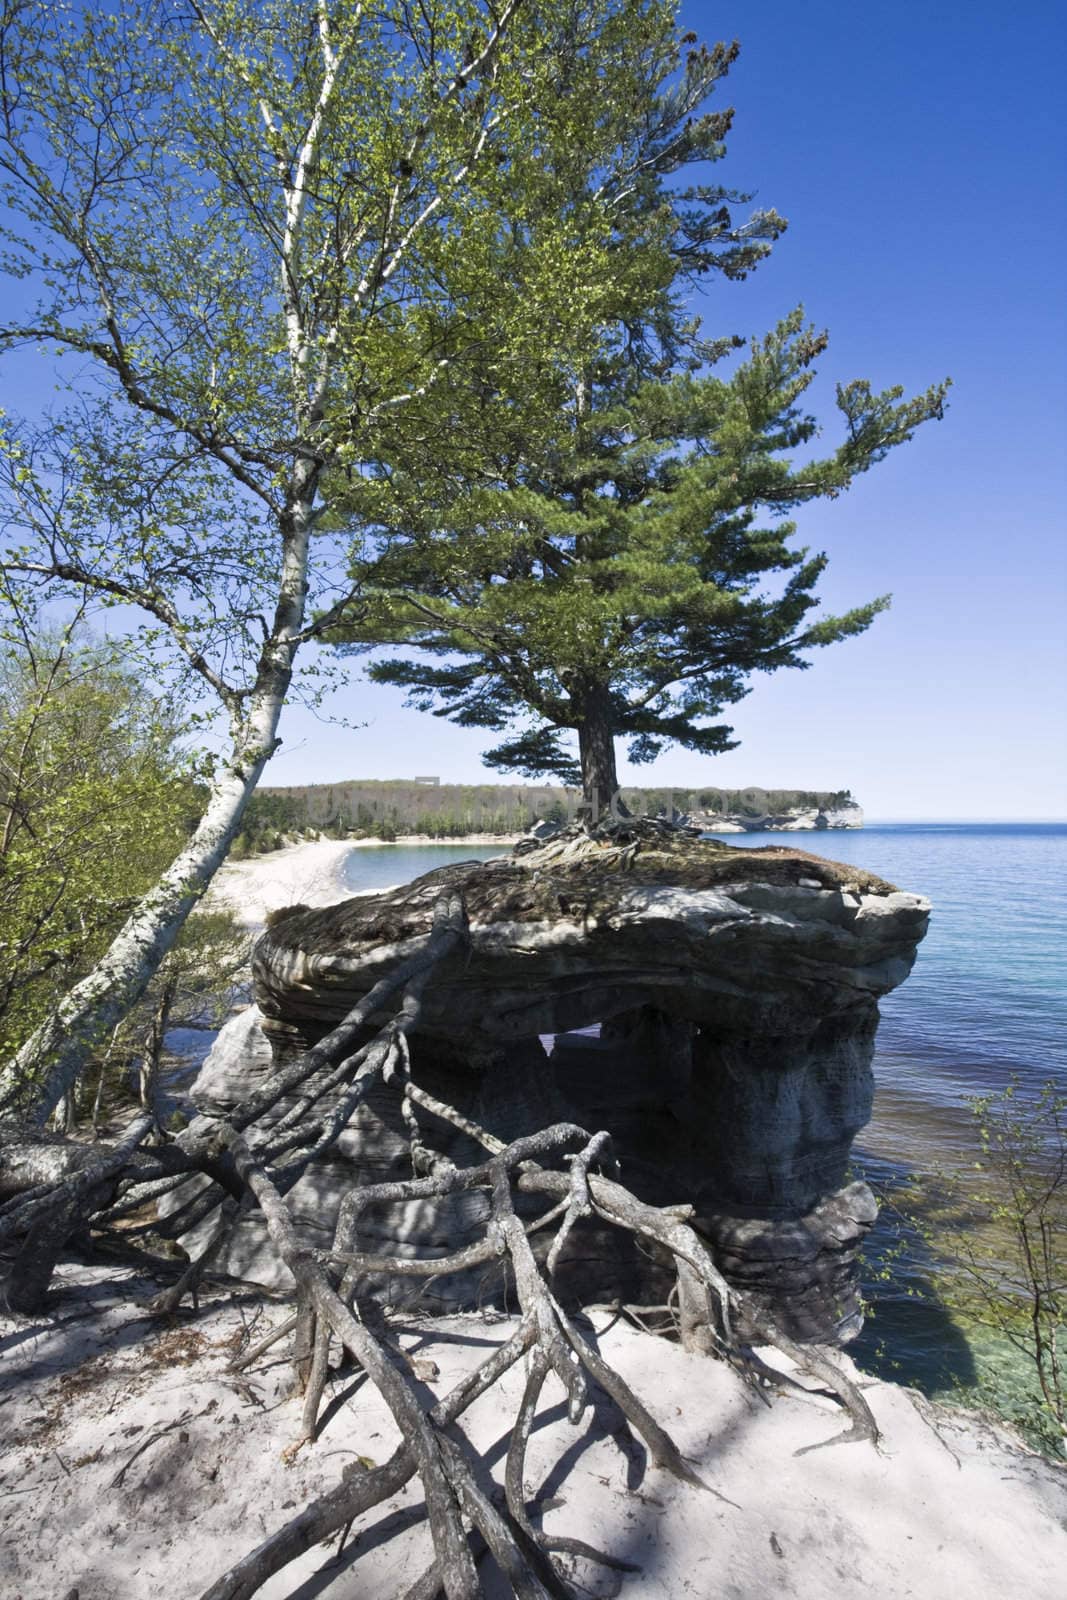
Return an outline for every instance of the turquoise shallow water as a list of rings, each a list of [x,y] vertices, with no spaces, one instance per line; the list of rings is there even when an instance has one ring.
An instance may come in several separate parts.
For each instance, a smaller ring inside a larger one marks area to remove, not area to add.
[[[946,1317],[937,1296],[944,1265],[893,1212],[894,1193],[902,1187],[921,1208],[925,1178],[935,1169],[965,1168],[977,1156],[976,1125],[966,1097],[999,1091],[1017,1079],[1017,1098],[1033,1100],[1050,1078],[1067,1092],[1067,824],[945,824],[874,825],[859,831],[793,835],[791,843],[829,858],[863,866],[933,901],[930,929],[908,980],[882,1002],[875,1063],[876,1090],[873,1120],[855,1142],[855,1165],[884,1203],[869,1244],[867,1292],[873,1313],[852,1352],[862,1364],[934,1393],[996,1377],[999,1388],[1013,1364],[1019,1384],[1026,1378],[1020,1363],[987,1335],[964,1334]],[[784,843],[780,833],[729,837],[743,846]]]
[[[1049,1076],[1067,1079],[1067,825],[896,824],[869,827],[859,831],[795,835],[787,841],[818,855],[868,868],[905,889],[925,894],[934,904],[930,927],[909,980],[883,1002],[877,1054],[878,1103],[870,1141],[887,1154],[893,1151],[897,1128],[904,1142],[898,1153],[910,1158],[928,1142],[943,1154],[952,1119],[943,1114],[958,1109],[964,1096],[1002,1087],[1017,1073],[1030,1092]],[[746,846],[786,843],[779,833],[731,837],[729,842]]]
[[[1028,1086],[1057,1075],[1067,1084],[1067,825],[894,824],[830,833],[730,835],[723,841],[742,847],[789,844],[835,860],[866,867],[905,889],[927,894],[934,906],[930,930],[909,980],[883,1003],[878,1045],[879,1104],[868,1142],[887,1155],[913,1156],[927,1143],[942,1153],[964,1096],[1003,1086],[1017,1072]],[[507,853],[502,846],[420,845],[357,849],[346,861],[346,877],[355,891],[408,881],[443,864]]]
[[[1002,1088],[1017,1076],[1022,1096],[1035,1096],[1050,1077],[1067,1089],[1067,824],[915,824],[879,824],[854,832],[719,836],[733,846],[793,845],[831,859],[862,866],[934,902],[931,926],[909,980],[883,1002],[875,1066],[877,1088],[873,1121],[856,1142],[856,1169],[887,1196],[907,1175],[974,1159],[974,1124],[965,1097]],[[854,1353],[871,1364],[883,1364],[888,1350],[896,1376],[932,1389],[975,1377],[969,1347],[937,1310],[937,1266],[913,1236],[902,1238],[888,1207],[875,1230],[871,1252],[876,1259],[902,1244],[888,1283],[871,1282],[874,1315]],[[392,846],[354,851],[345,866],[352,889],[367,889],[409,880],[441,864],[502,854],[500,847]]]
[[[454,862],[488,858],[492,856],[510,853],[510,845],[476,846],[459,844],[403,845],[383,845],[354,848],[344,863],[346,880],[354,892],[377,889],[411,881],[425,873]]]

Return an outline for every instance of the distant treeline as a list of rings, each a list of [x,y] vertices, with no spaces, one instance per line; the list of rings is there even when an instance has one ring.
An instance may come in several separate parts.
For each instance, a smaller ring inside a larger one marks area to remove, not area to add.
[[[235,852],[238,856],[278,848],[290,838],[322,833],[334,838],[365,837],[388,841],[410,833],[446,839],[481,833],[496,836],[522,833],[539,820],[566,822],[575,815],[581,802],[581,790],[553,785],[442,785],[404,780],[357,780],[337,783],[260,789],[252,800]],[[620,797],[633,815],[676,815],[690,812],[758,817],[812,809],[833,809],[853,803],[849,790],[829,792],[749,789],[740,790],[625,787]]]

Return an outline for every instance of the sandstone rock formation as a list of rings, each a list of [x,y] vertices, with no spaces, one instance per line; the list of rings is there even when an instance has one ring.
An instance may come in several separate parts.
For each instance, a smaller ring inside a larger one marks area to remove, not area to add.
[[[864,827],[864,812],[859,805],[853,803],[834,807],[797,808],[763,815],[752,815],[740,812],[712,813],[699,812],[690,814],[689,820],[705,832],[726,833],[818,831],[857,829]]]
[[[793,1338],[846,1340],[860,1329],[854,1263],[876,1211],[869,1189],[847,1179],[850,1143],[870,1115],[877,999],[906,978],[928,921],[929,903],[871,875],[788,848],[745,850],[666,831],[627,842],[555,840],[520,856],[448,866],[399,889],[318,909],[295,907],[276,915],[255,950],[254,969],[258,1008],[226,1029],[193,1092],[202,1105],[225,1107],[264,1073],[323,1036],[426,931],[442,890],[461,891],[470,921],[470,947],[434,972],[412,1047],[412,1073],[422,1085],[504,1139],[564,1117],[612,1132],[626,1183],[653,1203],[689,1202],[726,1275]],[[355,1178],[410,1174],[398,1085],[386,1085],[356,1113],[333,1160],[302,1179],[293,1206],[314,1242],[328,1243],[340,1191]],[[458,1247],[481,1220],[477,1193],[399,1215],[378,1214],[374,1225],[395,1253],[439,1254]],[[570,1286],[588,1300],[642,1295],[653,1267],[620,1259],[595,1227],[573,1245]],[[262,1269],[250,1216],[230,1247],[229,1266],[254,1276]],[[459,1156],[455,1130],[420,1115],[428,1143]],[[447,1287],[447,1303],[474,1303],[491,1288],[482,1282]]]

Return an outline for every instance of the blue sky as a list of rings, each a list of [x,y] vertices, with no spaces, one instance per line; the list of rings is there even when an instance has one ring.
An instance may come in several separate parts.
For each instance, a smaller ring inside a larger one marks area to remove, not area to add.
[[[789,217],[790,228],[773,255],[746,284],[715,284],[701,305],[708,332],[760,333],[798,301],[832,335],[813,399],[833,435],[833,383],[858,376],[917,389],[947,374],[954,379],[950,410],[838,500],[800,513],[804,540],[832,557],[822,590],[828,607],[843,607],[890,590],[895,603],[867,635],[818,654],[810,670],[761,679],[732,715],[740,749],[711,761],[677,750],[626,777],[658,783],[852,788],[874,818],[1046,818],[1067,816],[1067,565],[1064,557],[1067,334],[1065,327],[1065,147],[1061,69],[1065,29],[1054,5],[918,2],[858,6],[839,0],[733,0],[728,4],[688,4],[683,18],[705,38],[739,37],[743,49],[723,97],[738,110],[721,176]],[[301,710],[289,712],[269,782],[433,772],[456,781],[484,777],[478,734],[403,708],[398,692],[355,684],[340,699],[363,729],[329,729]]]
[[[811,401],[834,439],[833,383],[855,377],[916,390],[948,374],[955,382],[945,422],[929,425],[839,501],[800,512],[803,541],[831,556],[821,591],[828,608],[843,608],[890,590],[895,603],[866,636],[819,653],[810,670],[760,679],[731,716],[741,748],[713,761],[677,749],[649,767],[622,770],[625,779],[659,784],[827,788],[851,787],[873,818],[1067,817],[1067,564],[1065,556],[1067,393],[1065,139],[1061,75],[1066,29],[1059,5],[1025,2],[1012,11],[977,0],[847,4],[842,0],[731,0],[683,6],[683,20],[706,39],[739,37],[743,52],[718,101],[737,109],[728,157],[715,175],[786,215],[791,225],[772,256],[746,284],[715,283],[699,302],[707,333],[761,334],[797,302],[832,336]],[[488,738],[404,708],[399,693],[352,678],[332,705],[359,727],[332,726],[298,706],[287,710],[266,782],[285,783],[437,773],[446,781],[493,779],[479,758]],[[3,402],[13,411],[30,402],[36,376],[25,370],[25,396],[9,381]]]

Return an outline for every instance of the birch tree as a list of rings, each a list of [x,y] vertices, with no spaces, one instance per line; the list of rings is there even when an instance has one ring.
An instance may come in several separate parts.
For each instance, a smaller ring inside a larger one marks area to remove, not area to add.
[[[657,253],[684,227],[668,206],[648,206],[645,229],[618,251],[618,194],[655,188],[686,148],[665,151],[655,95],[680,58],[674,5],[663,0],[580,0],[564,8],[534,0],[376,0],[147,0],[72,7],[51,0],[4,0],[0,8],[0,177],[6,209],[4,265],[11,280],[0,345],[22,362],[64,357],[70,402],[55,418],[7,425],[2,462],[6,581],[128,609],[143,620],[138,645],[155,671],[182,670],[188,692],[221,709],[228,735],[198,827],[91,972],[67,994],[0,1075],[0,1102],[44,1118],[76,1077],[92,1048],[142,993],[223,859],[271,752],[298,655],[356,596],[336,541],[323,534],[331,482],[381,472],[398,453],[428,457],[487,429],[535,437],[551,398],[554,363],[581,364],[583,348],[638,274],[655,294]],[[570,204],[574,161],[604,173],[579,209]],[[521,249],[521,270],[499,272],[501,252]]]

